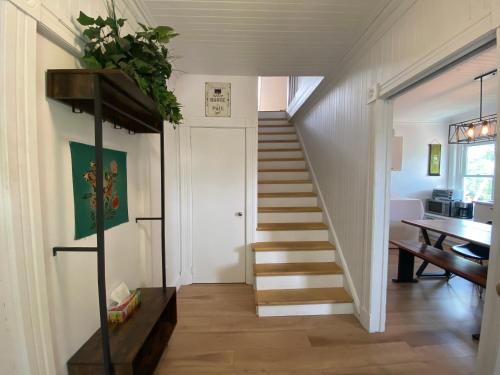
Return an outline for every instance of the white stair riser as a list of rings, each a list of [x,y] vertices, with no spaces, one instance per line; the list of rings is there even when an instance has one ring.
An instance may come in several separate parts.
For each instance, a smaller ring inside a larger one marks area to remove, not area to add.
[[[295,131],[295,127],[284,126],[282,127],[259,127],[258,132],[261,133],[267,133],[282,132],[286,132]]]
[[[288,149],[293,148],[291,149],[301,148],[301,146],[299,142],[282,142],[284,143],[278,142],[266,142],[264,143],[259,143],[258,146],[261,149]]]
[[[264,158],[303,158],[304,156],[303,152],[301,151],[260,151],[258,154],[259,159]]]
[[[267,192],[313,192],[313,187],[312,183],[302,183],[298,184],[258,184],[258,192],[262,193]]]
[[[258,290],[291,289],[320,288],[343,287],[344,279],[343,274],[333,275],[300,275],[278,276],[255,276],[255,289]]]
[[[284,169],[301,168],[305,168],[306,164],[305,160],[299,160],[297,161],[259,161],[258,164],[259,169]]]
[[[256,241],[259,242],[287,241],[325,241],[329,240],[328,235],[328,230],[299,230],[277,231],[256,231]]]
[[[292,263],[315,262],[335,262],[335,250],[319,250],[317,251],[271,251],[255,252],[255,264],[280,263]]]
[[[297,135],[295,134],[288,134],[282,133],[284,134],[259,134],[258,137],[259,140],[297,140]]]
[[[295,206],[300,207],[304,207],[317,206],[317,197],[281,197],[279,198],[259,198],[258,203],[259,207],[293,207]]]
[[[317,304],[295,305],[286,305],[264,306],[257,306],[257,315],[260,317],[283,316],[298,316],[321,315],[329,315],[354,314],[353,303],[336,303],[334,304]]]
[[[323,217],[322,212],[292,212],[294,213],[286,212],[282,213],[258,213],[258,223],[279,223],[318,222],[323,222]]]
[[[300,172],[287,171],[285,172],[258,172],[258,179],[261,180],[299,180],[309,179],[309,173],[308,171]]]

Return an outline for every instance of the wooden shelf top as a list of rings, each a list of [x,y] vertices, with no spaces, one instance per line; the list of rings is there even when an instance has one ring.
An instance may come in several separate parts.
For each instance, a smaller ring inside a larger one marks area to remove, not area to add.
[[[159,133],[163,128],[163,120],[153,99],[144,93],[130,77],[121,70],[60,69],[47,71],[46,80],[47,97],[61,102],[70,106],[75,110],[82,111],[89,114],[94,115],[94,100],[96,91],[94,85],[95,79],[97,75],[101,80],[101,93],[103,113],[103,120],[137,133]]]
[[[175,296],[176,288],[170,287],[165,289],[161,288],[141,288],[141,304],[128,320],[124,324],[118,325],[109,325],[111,359],[113,364],[127,363],[132,361],[136,357],[142,346],[154,328],[154,326],[171,300],[175,307]],[[100,328],[68,361],[68,366],[83,364],[87,365],[96,364],[103,364]],[[170,329],[174,329],[175,323],[174,321]]]

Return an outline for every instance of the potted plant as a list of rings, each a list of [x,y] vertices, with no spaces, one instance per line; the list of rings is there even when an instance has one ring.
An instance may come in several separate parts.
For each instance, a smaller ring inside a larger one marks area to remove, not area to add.
[[[127,19],[117,18],[114,0],[107,3],[108,15],[105,19],[101,17],[93,18],[81,12],[77,20],[84,28],[83,34],[86,41],[83,60],[88,69],[121,69],[133,79],[145,94],[149,95],[157,104],[157,108],[163,119],[170,122],[175,126],[181,123],[182,117],[180,106],[174,93],[168,89],[167,82],[172,72],[171,57],[166,46],[172,38],[178,35],[170,26],[150,27],[140,23],[141,30],[132,34],[122,35],[121,31]]]

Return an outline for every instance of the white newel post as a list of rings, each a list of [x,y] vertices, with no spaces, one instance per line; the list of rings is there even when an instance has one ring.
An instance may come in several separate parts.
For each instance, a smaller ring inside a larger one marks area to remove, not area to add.
[[[0,0],[0,196],[0,373],[14,375],[55,374],[45,272],[45,257],[50,256],[43,247],[42,221],[40,199],[37,142],[36,71],[36,53],[37,17],[40,7],[40,0],[18,0],[14,1]]]

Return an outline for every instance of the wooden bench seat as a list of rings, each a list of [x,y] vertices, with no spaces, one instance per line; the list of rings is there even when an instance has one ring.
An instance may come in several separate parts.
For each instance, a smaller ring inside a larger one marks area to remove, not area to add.
[[[390,240],[392,244],[398,247],[399,251],[398,274],[398,278],[393,280],[395,282],[416,282],[413,276],[413,265],[415,256],[467,280],[482,287],[486,287],[487,267],[466,259],[459,256],[417,241],[399,240]]]

